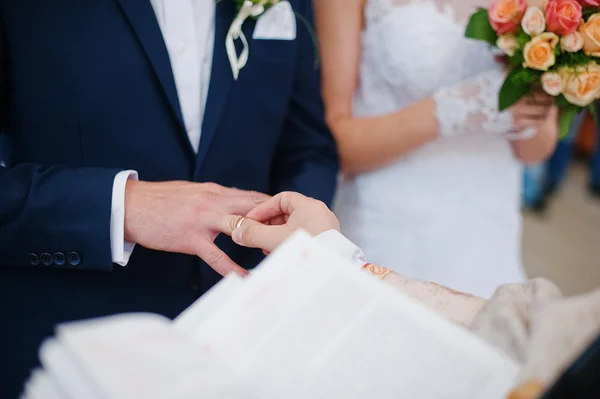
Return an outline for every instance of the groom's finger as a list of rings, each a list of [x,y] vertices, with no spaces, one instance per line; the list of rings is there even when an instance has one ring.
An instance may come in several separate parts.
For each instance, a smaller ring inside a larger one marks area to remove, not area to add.
[[[196,253],[198,257],[205,261],[208,265],[218,273],[223,276],[233,272],[241,276],[246,276],[249,272],[234,262],[221,250],[212,242],[208,241],[201,241],[197,243]]]
[[[225,187],[221,193],[228,197],[247,197],[249,194],[253,198],[256,204],[264,202],[273,197],[267,194],[256,191],[252,191],[235,188],[229,188]]]
[[[239,215],[228,214],[210,213],[205,214],[207,215],[203,215],[204,226],[213,232],[223,233],[231,236],[234,230],[242,224],[246,218]]]
[[[252,248],[258,248],[264,251],[271,252],[277,248],[289,235],[289,227],[284,225],[278,226],[268,226],[250,219],[245,219],[241,226],[234,230],[232,236],[233,241],[242,246]]]
[[[259,205],[269,200],[269,196],[255,192],[241,192],[234,195],[226,195],[219,198],[215,208],[212,209],[225,213],[241,215],[245,215],[250,211]]]

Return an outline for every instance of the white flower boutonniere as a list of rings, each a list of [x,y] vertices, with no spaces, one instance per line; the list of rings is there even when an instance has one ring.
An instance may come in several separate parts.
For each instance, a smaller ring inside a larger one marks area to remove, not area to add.
[[[256,18],[261,15],[269,8],[278,3],[281,0],[233,0],[236,4],[238,8],[238,13],[230,27],[226,39],[226,50],[231,67],[234,79],[237,80],[240,71],[246,64],[248,60],[249,52],[248,42],[242,30],[242,25],[249,17]],[[240,39],[243,45],[242,52],[238,55],[235,46],[235,40]]]

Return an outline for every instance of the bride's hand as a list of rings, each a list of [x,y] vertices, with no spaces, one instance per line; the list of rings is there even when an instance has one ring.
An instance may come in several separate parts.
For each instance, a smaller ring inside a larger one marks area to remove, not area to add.
[[[325,204],[320,201],[292,192],[284,192],[259,205],[248,213],[240,226],[233,231],[232,236],[234,242],[245,247],[256,248],[271,252],[298,229],[302,229],[315,236],[326,231],[340,229],[338,220]]]
[[[542,130],[549,121],[556,124],[557,109],[554,103],[554,98],[540,90],[534,92],[530,95],[526,95],[518,102],[510,108],[513,118],[515,131],[522,132],[528,129],[535,129],[536,132]]]

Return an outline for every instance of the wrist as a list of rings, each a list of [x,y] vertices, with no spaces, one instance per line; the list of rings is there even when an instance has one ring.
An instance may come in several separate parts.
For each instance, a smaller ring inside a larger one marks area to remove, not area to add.
[[[136,243],[137,233],[136,234],[139,217],[141,213],[139,209],[139,203],[140,191],[147,183],[141,181],[129,180],[126,184],[125,188],[124,215],[125,213],[124,224],[124,237],[126,241]]]

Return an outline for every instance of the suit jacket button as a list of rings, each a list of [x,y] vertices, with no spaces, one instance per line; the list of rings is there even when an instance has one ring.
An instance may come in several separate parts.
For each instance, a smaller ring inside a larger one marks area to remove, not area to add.
[[[79,253],[75,252],[71,252],[67,254],[67,260],[70,265],[74,266],[78,266],[81,262],[81,258]]]
[[[40,261],[38,255],[34,253],[29,253],[26,258],[29,265],[35,266],[39,265]]]
[[[40,256],[40,260],[43,265],[48,266],[52,265],[53,263],[53,256],[48,253],[42,253]]]
[[[66,260],[65,254],[61,252],[58,252],[53,255],[54,264],[61,266],[65,264]]]

